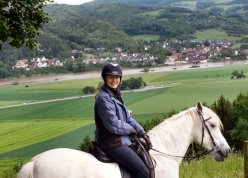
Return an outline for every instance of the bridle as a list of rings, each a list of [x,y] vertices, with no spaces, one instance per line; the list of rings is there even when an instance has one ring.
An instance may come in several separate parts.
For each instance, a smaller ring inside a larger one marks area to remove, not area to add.
[[[216,143],[213,137],[207,124],[206,123],[207,121],[211,119],[211,117],[210,117],[206,119],[204,119],[204,118],[201,111],[197,110],[197,112],[199,115],[201,119],[202,123],[202,137],[200,146],[202,147],[203,146],[204,136],[205,136],[204,132],[205,134],[204,130],[206,129],[209,135],[214,147],[212,150],[213,151],[218,152],[219,150],[219,148]]]
[[[206,119],[205,120],[203,114],[202,116],[202,111],[197,109],[197,113],[199,114],[201,120],[202,126],[202,136],[201,143],[200,145],[202,149],[205,133],[204,134],[205,130],[206,129],[210,137],[214,147],[212,147],[214,148],[208,151],[206,150],[202,152],[196,154],[196,156],[183,156],[173,155],[165,153],[164,153],[153,148],[150,149],[161,154],[165,156],[180,158],[182,158],[188,161],[189,163],[192,160],[197,158],[198,160],[201,157],[206,155],[214,151],[215,152],[219,152],[220,150],[215,141],[206,122],[212,118],[210,117]]]

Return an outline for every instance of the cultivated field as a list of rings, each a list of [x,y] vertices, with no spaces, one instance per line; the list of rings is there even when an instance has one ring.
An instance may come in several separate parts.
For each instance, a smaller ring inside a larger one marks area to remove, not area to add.
[[[5,162],[9,162],[3,159],[30,157],[43,151],[58,147],[64,147],[77,148],[87,133],[93,138],[94,127],[93,110],[94,100],[93,96],[83,98],[33,105],[25,105],[20,107],[4,109],[0,109],[0,140],[0,156],[3,160],[0,163]],[[231,80],[230,77],[233,70],[244,71],[244,74],[248,75],[248,65],[236,65],[214,68],[196,69],[180,71],[153,73],[148,73],[140,75],[134,75],[126,76],[125,78],[142,76],[143,80],[149,85],[153,85],[161,88],[144,91],[135,91],[123,92],[124,101],[128,108],[132,110],[134,118],[140,121],[157,117],[163,117],[164,113],[169,113],[173,108],[177,111],[194,106],[198,101],[205,102],[210,105],[222,95],[232,101],[241,92],[248,92],[248,79],[236,80]],[[94,86],[98,85],[99,79],[84,79],[84,80],[62,81],[57,81],[53,83],[31,84],[27,87],[26,85],[16,85],[0,88],[0,105],[5,106],[10,104],[23,103],[73,96],[79,96],[83,87],[87,85]]]
[[[229,40],[240,40],[242,37],[229,36],[226,31],[221,30],[217,29],[209,29],[201,31],[197,31],[194,33],[194,37],[195,35],[196,39],[201,40],[207,40],[205,39],[214,40],[224,40],[222,39]]]
[[[161,37],[158,35],[136,35],[138,36],[134,36],[132,37],[136,40],[142,40],[150,42],[151,41],[155,41],[159,39]]]

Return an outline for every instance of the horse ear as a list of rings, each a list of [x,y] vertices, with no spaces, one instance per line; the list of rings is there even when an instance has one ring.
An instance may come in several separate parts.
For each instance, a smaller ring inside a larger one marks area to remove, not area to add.
[[[201,102],[198,102],[197,105],[197,110],[200,112],[202,112],[203,108]]]

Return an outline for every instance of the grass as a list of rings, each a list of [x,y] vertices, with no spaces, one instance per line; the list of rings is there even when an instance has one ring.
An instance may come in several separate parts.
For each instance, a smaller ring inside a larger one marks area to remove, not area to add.
[[[1,123],[0,128],[0,141],[1,139],[0,146],[0,154],[23,147],[45,141],[46,140],[56,137],[81,127],[88,124],[93,123],[93,120],[82,120],[58,121],[60,120],[54,121],[42,121],[36,120],[38,121],[18,122],[5,122]]]
[[[243,178],[244,176],[244,169],[243,164],[244,160],[242,155],[232,154],[231,154],[229,158],[228,158],[223,162],[217,162],[211,157],[205,157],[199,160],[196,160],[192,161],[189,165],[187,162],[183,162],[180,166],[180,178],[231,178]]]
[[[194,33],[194,37],[195,36],[197,40],[202,40],[200,39],[204,40],[206,39],[215,40],[225,40],[223,39],[230,40],[239,40],[243,37],[239,37],[229,36],[226,31],[221,30],[217,29],[209,29],[201,31],[197,31]]]
[[[240,48],[243,43],[235,43],[232,47],[232,49],[240,49]]]
[[[135,40],[139,40],[150,41],[148,42],[152,41],[156,41],[161,37],[158,35],[136,35],[138,36],[133,36],[133,37]]]
[[[180,7],[185,8],[192,10],[196,10],[196,6],[197,2],[195,1],[183,1],[179,2],[172,2],[171,1],[170,6],[176,7]]]
[[[150,11],[142,13],[138,13],[140,14],[138,15],[149,16],[154,18],[158,16],[161,10],[157,10],[153,11]]]
[[[3,178],[16,178],[15,171],[14,173],[13,168],[19,164],[20,165],[24,163],[28,162],[29,158],[23,158],[21,159],[0,159],[0,177]]]
[[[1,100],[0,102],[0,106],[4,106],[10,104],[8,103],[15,104],[20,104],[20,103],[37,101],[46,100],[76,96],[82,95],[82,88],[83,88],[88,85],[88,86],[92,86],[97,87],[99,79],[98,78],[96,79],[84,80],[62,81],[64,82],[61,81],[50,83],[29,84],[29,87],[24,87],[27,85],[19,85],[3,87],[0,87],[0,96]]]
[[[80,143],[82,143],[85,136],[88,135],[93,139],[94,133],[93,131],[95,127],[93,123],[88,125],[84,126],[74,130],[66,133],[54,138],[41,142],[27,146],[23,147],[1,154],[0,155],[0,159],[7,158],[16,158],[31,157],[48,150],[56,148],[62,148],[60,147],[67,148],[71,148],[76,149],[79,147]]]

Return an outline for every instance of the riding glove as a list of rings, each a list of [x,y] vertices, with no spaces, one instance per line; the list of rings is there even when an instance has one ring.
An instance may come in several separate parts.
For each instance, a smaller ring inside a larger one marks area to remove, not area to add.
[[[149,138],[149,136],[145,133],[144,132],[143,137],[146,142],[148,147],[151,148],[152,148],[152,144]]]

